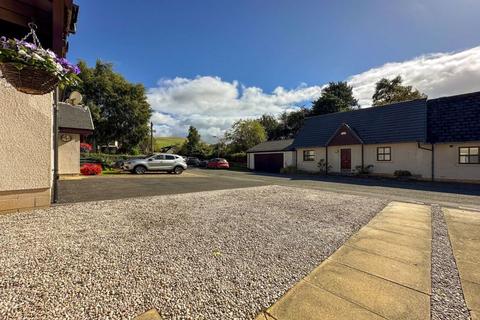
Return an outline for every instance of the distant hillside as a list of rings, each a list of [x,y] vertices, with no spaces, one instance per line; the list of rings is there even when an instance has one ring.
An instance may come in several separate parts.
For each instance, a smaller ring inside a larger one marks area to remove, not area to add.
[[[174,145],[182,145],[186,139],[187,138],[177,137],[154,137],[155,143],[155,150],[159,150],[164,147]]]

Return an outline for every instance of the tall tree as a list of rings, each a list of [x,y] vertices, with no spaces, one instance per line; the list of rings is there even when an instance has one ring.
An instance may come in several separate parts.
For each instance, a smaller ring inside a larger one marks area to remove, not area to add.
[[[403,80],[400,75],[391,80],[383,78],[376,83],[375,93],[373,95],[373,106],[380,106],[388,104],[418,99],[427,98],[427,96],[411,86],[406,86],[402,85]]]
[[[265,114],[256,120],[264,127],[267,135],[267,139],[270,140],[276,139],[276,137],[280,123],[279,122],[275,116],[269,114]]]
[[[345,111],[349,111],[359,107],[358,100],[354,98],[352,86],[348,85],[347,82],[330,82],[327,87],[322,90],[322,95],[315,101],[313,103],[311,110],[311,115],[320,115],[329,113]]]
[[[239,120],[232,125],[232,129],[228,132],[227,132],[226,136],[231,142],[230,149],[231,147],[232,152],[244,152],[250,148],[266,140],[267,136],[266,132],[264,128],[259,121],[255,120]]]
[[[200,149],[201,137],[196,128],[192,126],[190,126],[188,132],[187,139],[184,144],[184,148],[182,148],[182,152],[186,155],[192,156],[197,154]]]
[[[115,141],[119,142],[121,152],[133,152],[144,138],[148,136],[149,130],[148,122],[151,115],[151,109],[147,101],[145,93],[145,87],[141,84],[134,84],[129,82],[121,75],[113,70],[113,65],[98,60],[94,68],[89,68],[85,61],[80,61],[79,65],[81,72],[79,76],[82,81],[77,87],[71,87],[66,89],[67,94],[73,90],[78,90],[83,96],[85,105],[89,107],[92,113],[95,127],[94,136],[96,142],[100,144],[105,144]]]
[[[294,137],[303,125],[305,118],[310,112],[305,108],[303,107],[295,111],[283,112],[279,117],[280,123],[277,130],[276,139],[286,139]]]

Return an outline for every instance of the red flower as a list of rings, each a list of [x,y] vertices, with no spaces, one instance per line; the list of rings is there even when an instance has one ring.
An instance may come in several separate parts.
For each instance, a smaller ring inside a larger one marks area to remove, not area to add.
[[[85,143],[80,143],[80,151],[83,153],[89,152],[93,150],[93,148],[91,144]]]
[[[86,163],[81,166],[80,171],[82,175],[97,175],[101,174],[102,170],[102,168],[100,164]]]

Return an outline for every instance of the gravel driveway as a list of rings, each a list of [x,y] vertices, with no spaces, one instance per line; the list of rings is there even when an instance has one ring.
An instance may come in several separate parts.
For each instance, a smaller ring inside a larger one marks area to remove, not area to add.
[[[17,319],[119,319],[130,318],[153,307],[157,308],[165,319],[251,319],[263,308],[269,306],[297,281],[328,256],[384,206],[386,201],[372,198],[277,186],[250,188],[65,205],[43,210],[0,216],[0,318]]]

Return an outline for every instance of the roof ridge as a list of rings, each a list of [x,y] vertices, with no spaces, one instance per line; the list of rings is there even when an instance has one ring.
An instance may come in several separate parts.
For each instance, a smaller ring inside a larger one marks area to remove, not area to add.
[[[420,99],[416,99],[405,101],[389,104],[378,106],[373,106],[362,108],[360,108],[356,110],[345,111],[341,111],[330,113],[318,115],[314,115],[312,116],[306,117],[306,120],[313,118],[324,117],[326,117],[337,114],[344,114],[357,112],[364,111],[370,111],[375,110],[378,108],[388,108],[395,107],[399,105],[409,104],[423,100],[426,102],[428,98],[418,98]]]

